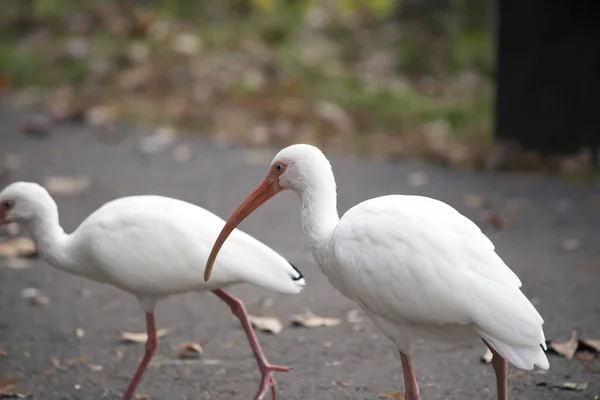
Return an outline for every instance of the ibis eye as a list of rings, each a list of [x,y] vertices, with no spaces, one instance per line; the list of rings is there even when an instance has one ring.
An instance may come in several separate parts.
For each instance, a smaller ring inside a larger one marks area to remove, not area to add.
[[[277,164],[275,168],[275,169],[277,172],[281,172],[283,170],[283,166],[281,164]]]
[[[4,204],[3,203],[5,209],[7,209],[7,210],[12,208],[13,204],[11,201],[5,201]]]

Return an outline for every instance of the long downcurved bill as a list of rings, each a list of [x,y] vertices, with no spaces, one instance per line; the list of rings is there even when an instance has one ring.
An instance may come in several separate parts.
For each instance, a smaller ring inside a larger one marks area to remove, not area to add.
[[[259,207],[275,195],[283,190],[280,185],[276,176],[268,175],[252,192],[233,213],[227,221],[214,244],[205,267],[204,276],[206,282],[210,277],[215,260],[223,244],[234,229],[248,216]]]

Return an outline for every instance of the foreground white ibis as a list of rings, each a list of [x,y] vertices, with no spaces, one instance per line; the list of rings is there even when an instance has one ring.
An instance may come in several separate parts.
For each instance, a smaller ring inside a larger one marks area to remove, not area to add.
[[[276,371],[287,372],[289,368],[269,364],[261,349],[250,323],[243,304],[240,300],[225,293],[222,289],[230,285],[245,282],[283,293],[295,294],[300,292],[305,283],[303,276],[294,266],[273,250],[242,231],[233,232],[229,244],[224,246],[216,271],[210,283],[203,281],[203,270],[209,251],[224,223],[222,219],[204,209],[183,201],[159,196],[136,196],[121,198],[107,203],[92,214],[71,234],[65,233],[61,227],[56,203],[44,188],[35,183],[17,182],[6,187],[0,194],[0,225],[10,222],[19,223],[28,228],[41,256],[52,265],[66,272],[99,282],[112,285],[136,296],[146,314],[147,333],[148,337],[143,358],[122,399],[131,399],[158,345],[154,314],[155,306],[159,300],[173,294],[194,291],[211,291],[228,305],[242,324],[262,375],[260,387],[254,399],[262,399],[270,385],[274,399],[276,394],[272,373]]]
[[[418,400],[419,391],[411,363],[411,345],[419,338],[448,342],[481,338],[493,354],[493,365],[496,375],[498,399],[507,400],[507,360],[521,369],[548,368],[542,317],[520,290],[521,282],[494,251],[494,246],[475,224],[447,204],[427,197],[392,195],[371,199],[354,206],[339,220],[337,211],[335,179],[329,162],[320,150],[312,146],[299,144],[282,149],[272,161],[267,176],[230,217],[214,245],[205,268],[205,280],[210,281],[213,264],[221,247],[236,226],[262,204],[282,190],[291,189],[301,198],[301,223],[314,259],[333,286],[346,297],[356,302],[382,332],[394,342],[399,351],[402,362],[407,400]]]

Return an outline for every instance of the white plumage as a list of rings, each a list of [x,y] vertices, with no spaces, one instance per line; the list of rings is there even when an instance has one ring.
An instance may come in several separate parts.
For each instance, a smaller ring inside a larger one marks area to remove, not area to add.
[[[319,149],[308,145],[294,145],[280,151],[273,160],[266,178],[231,216],[213,248],[205,273],[205,279],[210,275],[212,263],[230,231],[254,210],[280,191],[291,188],[301,199],[301,222],[314,259],[333,286],[346,297],[355,301],[373,321],[398,347],[403,363],[407,400],[417,400],[419,394],[410,359],[411,345],[418,339],[452,342],[482,338],[494,354],[499,399],[506,400],[506,359],[519,368],[531,369],[536,365],[547,370],[549,364],[543,349],[545,345],[542,317],[520,290],[521,282],[496,253],[493,244],[474,223],[447,204],[427,197],[392,195],[375,198],[352,207],[340,220],[337,212],[335,179],[329,162]]]
[[[283,293],[294,294],[300,292],[305,283],[302,274],[281,255],[246,233],[236,230],[219,261],[219,270],[209,284],[203,280],[204,267],[212,244],[224,225],[223,220],[205,209],[180,200],[158,196],[133,196],[110,201],[90,215],[72,234],[66,234],[60,226],[57,206],[46,190],[35,183],[19,182],[7,186],[0,194],[0,225],[9,222],[21,223],[28,228],[41,256],[55,267],[78,276],[115,286],[136,296],[147,316],[149,340],[155,332],[153,312],[157,301],[169,295],[192,291],[212,291],[229,305],[243,324],[263,375],[263,381],[256,398],[262,398],[272,380],[271,372],[289,370],[283,367],[269,366],[254,336],[241,302],[220,290],[231,285],[245,282]],[[129,400],[133,394],[145,367],[141,365],[123,399]],[[147,349],[147,362],[156,349]]]

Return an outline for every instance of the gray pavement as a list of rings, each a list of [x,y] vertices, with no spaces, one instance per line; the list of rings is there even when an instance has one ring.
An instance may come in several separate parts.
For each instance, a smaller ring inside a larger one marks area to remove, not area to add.
[[[597,245],[600,231],[600,193],[597,185],[568,183],[539,175],[480,174],[451,171],[409,161],[391,165],[331,156],[339,188],[340,212],[367,198],[390,193],[423,194],[446,201],[485,227],[501,256],[523,280],[524,291],[544,316],[547,338],[568,338],[574,329],[583,337],[600,339],[600,249]],[[31,269],[15,270],[0,260],[0,348],[9,354],[0,358],[0,378],[21,378],[14,391],[31,393],[34,399],[119,399],[144,349],[142,344],[124,344],[118,335],[122,331],[144,331],[144,318],[135,298],[116,289],[70,276],[34,259]],[[109,199],[132,194],[159,194],[180,198],[203,206],[226,218],[262,177],[275,150],[255,151],[222,147],[204,140],[184,139],[195,155],[188,163],[177,163],[171,148],[150,157],[136,151],[138,133],[133,128],[114,135],[81,125],[56,127],[47,138],[25,136],[16,129],[26,116],[0,106],[0,154],[22,154],[24,164],[10,179],[42,181],[47,175],[91,175],[93,187],[82,195],[57,197],[63,227],[70,232],[91,212]],[[138,390],[154,399],[250,399],[258,384],[258,372],[241,328],[221,302],[212,295],[190,294],[172,297],[159,304],[157,318],[158,327],[169,327],[173,331],[161,340],[158,355]],[[317,399],[386,399],[380,393],[403,392],[400,361],[392,344],[367,321],[364,330],[356,330],[347,320],[335,327],[307,329],[286,326],[279,335],[257,334],[271,363],[294,367],[292,373],[276,375],[281,400]],[[286,323],[291,315],[309,309],[320,315],[344,318],[355,306],[336,292],[318,271],[304,243],[299,224],[298,200],[290,192],[280,195],[242,224],[241,228],[278,250],[305,273],[308,285],[300,296],[283,296],[243,284],[229,291],[243,299],[251,312],[257,312],[257,300],[268,297],[275,301],[269,311]],[[495,399],[493,368],[480,363],[483,345],[443,345],[424,343],[415,348],[414,363],[424,400],[465,399]],[[511,399],[593,399],[600,395],[600,361],[586,363],[550,355],[551,370],[545,375],[511,369],[509,394]],[[502,213],[508,204],[519,203],[520,215],[509,228],[498,230],[488,229],[477,211],[467,208],[462,197],[467,193],[482,195]],[[177,350],[181,344],[196,341],[203,345],[206,353],[201,361],[177,361]],[[52,302],[46,306],[31,306],[20,295],[26,287],[38,287]],[[565,381],[589,385],[580,392],[552,389],[535,383],[559,384]],[[425,172],[429,183],[419,188],[408,185],[408,177],[415,172]],[[562,240],[576,237],[581,245],[573,252],[561,250]],[[85,356],[85,361],[69,365],[68,361]],[[84,337],[75,335],[76,328],[84,329]],[[99,139],[120,137],[119,143]],[[51,360],[59,360],[62,366],[56,369]]]

